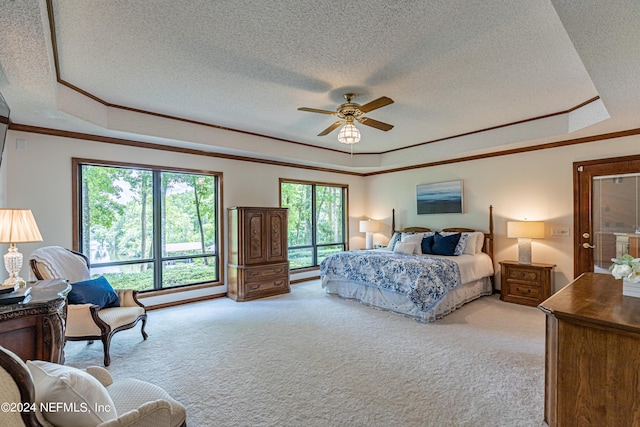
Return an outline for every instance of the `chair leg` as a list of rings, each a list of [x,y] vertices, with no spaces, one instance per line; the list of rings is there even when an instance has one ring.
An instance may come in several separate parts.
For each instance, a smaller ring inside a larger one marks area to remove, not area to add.
[[[145,332],[145,328],[147,319],[145,315],[145,317],[141,319],[143,320],[142,321],[141,332],[144,340],[146,340],[148,338],[148,334]]]
[[[103,334],[102,339],[104,350],[104,366],[106,367],[110,365],[110,361],[111,361],[109,352],[110,348],[110,336],[106,336],[104,335]]]

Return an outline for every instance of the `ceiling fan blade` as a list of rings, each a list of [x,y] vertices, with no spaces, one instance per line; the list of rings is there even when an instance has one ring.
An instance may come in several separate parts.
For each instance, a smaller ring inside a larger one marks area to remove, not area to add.
[[[387,131],[391,130],[394,126],[389,124],[372,119],[365,117],[363,117],[358,119],[360,123],[383,131]]]
[[[303,111],[317,113],[325,114],[334,115],[337,113],[333,111],[331,111],[318,109],[303,107],[297,109],[300,111]]]
[[[393,103],[395,102],[391,99],[383,96],[359,107],[359,110],[364,113],[366,113],[385,106]]]
[[[319,134],[317,135],[320,136],[324,136],[328,134],[340,126],[343,122],[344,121],[337,121],[330,126]]]

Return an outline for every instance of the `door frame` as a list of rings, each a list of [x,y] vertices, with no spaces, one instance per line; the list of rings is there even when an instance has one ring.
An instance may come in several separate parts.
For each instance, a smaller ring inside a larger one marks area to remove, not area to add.
[[[610,175],[634,173],[640,174],[640,155],[618,157],[577,162],[573,162],[574,204],[574,278],[585,272],[594,271],[594,253],[592,248],[584,248],[583,243],[593,245],[592,202],[592,183],[593,177]],[[583,237],[583,233],[589,233],[589,238]]]

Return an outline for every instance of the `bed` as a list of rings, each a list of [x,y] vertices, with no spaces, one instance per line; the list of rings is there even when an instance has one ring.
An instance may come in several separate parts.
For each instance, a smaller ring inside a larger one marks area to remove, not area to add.
[[[321,284],[328,294],[351,300],[355,300],[374,308],[401,314],[421,322],[432,322],[445,316],[465,304],[494,292],[493,233],[493,220],[492,207],[489,207],[489,233],[467,228],[447,228],[437,232],[425,227],[411,227],[396,231],[394,210],[392,217],[392,238],[385,249],[347,251],[329,255],[320,265]]]

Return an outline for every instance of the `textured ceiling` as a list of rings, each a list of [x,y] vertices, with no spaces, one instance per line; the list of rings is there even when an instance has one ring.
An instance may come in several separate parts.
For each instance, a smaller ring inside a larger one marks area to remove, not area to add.
[[[603,2],[596,0],[505,0],[335,1],[228,1],[156,0],[152,2],[61,0],[0,0],[0,91],[11,105],[13,123],[107,136],[351,170],[370,171],[630,129],[640,127],[640,9],[637,0]],[[389,133],[358,124],[363,139],[352,148],[337,142],[337,130],[324,137],[315,136],[337,119],[331,116],[297,111],[298,106],[334,110],[348,91],[357,95],[354,101],[363,104],[384,95],[396,101],[365,116],[395,125]],[[51,36],[50,15],[55,25]]]

